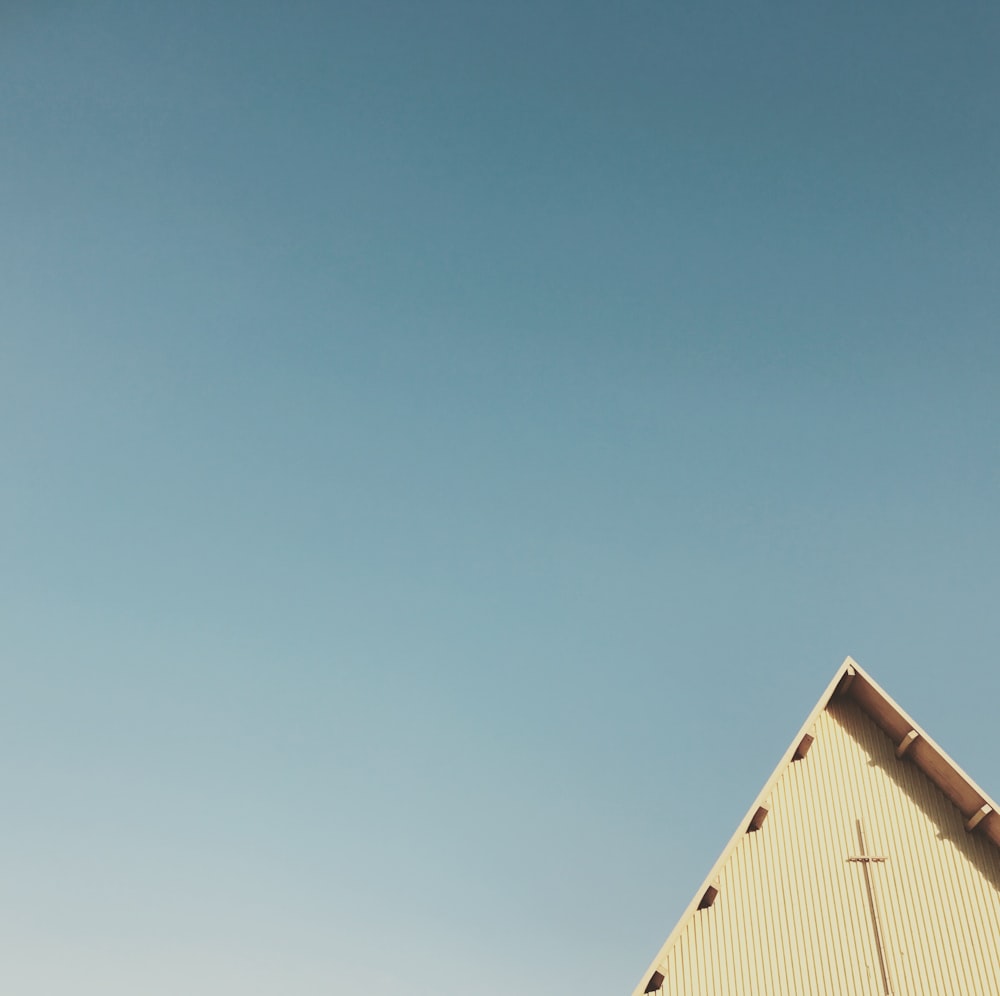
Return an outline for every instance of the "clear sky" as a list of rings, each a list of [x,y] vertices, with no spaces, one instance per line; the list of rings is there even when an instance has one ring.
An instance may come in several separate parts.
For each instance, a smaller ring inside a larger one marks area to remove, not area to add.
[[[840,662],[850,653],[994,796],[1000,792],[995,724],[1000,685],[1000,9],[993,3],[597,3],[584,0],[149,3],[42,1],[4,4],[0,16],[0,606],[1,953],[5,989],[20,996],[236,996],[404,992],[409,996],[603,996],[630,991]]]

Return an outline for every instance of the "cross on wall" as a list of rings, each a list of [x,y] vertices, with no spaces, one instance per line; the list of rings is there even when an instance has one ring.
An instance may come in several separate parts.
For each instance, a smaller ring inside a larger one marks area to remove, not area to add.
[[[879,960],[883,989],[885,996],[892,996],[889,981],[881,930],[871,875],[871,865],[884,863],[888,861],[887,856],[868,855],[865,841],[862,821],[858,817],[856,824],[859,847],[859,854],[847,858],[847,862],[860,864],[863,868],[869,907]]]

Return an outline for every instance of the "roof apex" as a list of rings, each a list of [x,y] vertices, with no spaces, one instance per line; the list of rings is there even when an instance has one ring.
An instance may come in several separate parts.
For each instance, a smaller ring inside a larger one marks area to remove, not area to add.
[[[645,980],[658,973],[675,939],[696,912],[749,827],[759,820],[762,807],[777,781],[789,764],[803,757],[813,741],[812,731],[818,717],[837,698],[853,700],[896,745],[896,756],[900,763],[912,763],[924,773],[962,814],[967,832],[977,831],[1000,850],[1000,813],[997,805],[911,718],[851,656],[846,656],[794,739],[752,804],[727,845],[643,977],[633,996],[643,996]]]

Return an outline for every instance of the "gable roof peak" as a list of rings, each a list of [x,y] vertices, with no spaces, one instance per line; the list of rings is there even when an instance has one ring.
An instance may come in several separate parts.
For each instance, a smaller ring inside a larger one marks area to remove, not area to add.
[[[763,878],[753,879],[753,862],[776,860],[774,847],[797,848],[793,841],[799,832],[812,840],[807,875],[841,876],[835,869],[843,861],[885,861],[885,857],[843,858],[844,822],[861,838],[860,854],[866,854],[861,815],[872,812],[884,835],[918,833],[931,863],[974,852],[987,873],[985,893],[996,906],[1000,901],[1000,818],[998,807],[850,655],[842,663],[657,956],[633,994],[696,991],[697,980],[685,974],[686,983],[671,982],[670,957],[683,959],[682,949],[689,945],[727,944],[718,937],[710,941],[713,922],[719,931],[732,930],[737,909],[715,901],[726,891],[726,880],[743,888],[775,889],[774,868]],[[816,762],[806,756],[814,742],[825,742]],[[769,943],[783,930],[801,931],[801,925],[779,924]],[[735,991],[718,985],[714,989],[703,980],[703,993]],[[817,917],[822,915],[825,901],[811,895]],[[919,867],[908,887],[922,889]],[[785,855],[797,869],[804,854]],[[720,972],[735,970],[731,952],[723,959],[729,966]],[[927,792],[925,777],[942,793]],[[781,907],[798,900],[782,894]],[[838,825],[836,829],[821,826],[826,819]],[[727,942],[743,944],[737,932]],[[910,970],[894,963],[897,975]],[[850,782],[846,796],[839,782]],[[909,951],[920,946],[910,937]],[[1000,905],[993,914],[1000,926]],[[932,805],[933,818],[921,806]],[[888,953],[889,963],[899,953]],[[786,968],[796,959],[789,955]],[[829,943],[848,943],[842,938]]]

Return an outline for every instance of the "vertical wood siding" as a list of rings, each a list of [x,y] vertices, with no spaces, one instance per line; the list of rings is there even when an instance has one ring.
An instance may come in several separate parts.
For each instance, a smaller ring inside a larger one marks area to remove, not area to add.
[[[764,802],[769,814],[759,830],[744,835],[719,873],[719,893],[711,907],[694,912],[660,962],[665,996],[886,996],[885,974],[891,996],[1000,996],[1000,852],[979,834],[965,832],[962,814],[920,770],[896,756],[892,741],[852,700],[835,700],[817,718],[814,743],[804,759],[789,763]],[[888,859],[864,865],[847,859],[860,856],[857,821],[863,824],[867,855]],[[882,943],[881,959],[871,909],[874,901]],[[865,882],[865,867],[870,875],[871,899]]]

